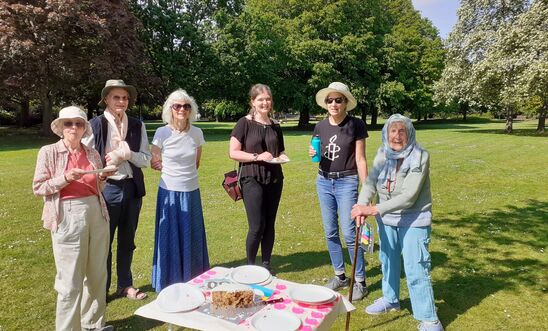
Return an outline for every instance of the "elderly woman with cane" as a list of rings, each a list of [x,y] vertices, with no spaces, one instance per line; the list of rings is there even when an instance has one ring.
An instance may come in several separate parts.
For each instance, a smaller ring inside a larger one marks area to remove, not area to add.
[[[51,130],[61,138],[58,142],[42,147],[39,152],[33,182],[33,193],[44,198],[44,205],[42,217],[45,229],[50,229],[56,269],[55,286],[57,293],[56,330],[112,330],[113,326],[105,326],[106,297],[107,261],[109,241],[109,217],[106,204],[101,194],[107,176],[114,172],[101,172],[102,162],[98,152],[85,146],[81,141],[83,137],[91,135],[91,128],[85,113],[77,107],[72,106],[61,109],[59,117],[51,123]]]
[[[419,331],[442,331],[443,327],[437,316],[430,274],[431,260],[428,248],[430,240],[432,213],[432,201],[429,174],[429,153],[415,141],[415,130],[409,118],[396,113],[388,119],[382,130],[382,145],[378,150],[365,185],[361,189],[357,204],[353,206],[351,216],[360,224],[364,224],[366,216],[376,216],[380,241],[380,257],[383,275],[382,284],[383,296],[367,307],[364,312],[373,315],[377,315],[400,309],[400,260],[403,255],[404,266],[414,318],[420,321]],[[369,204],[378,195],[378,201],[376,205]]]

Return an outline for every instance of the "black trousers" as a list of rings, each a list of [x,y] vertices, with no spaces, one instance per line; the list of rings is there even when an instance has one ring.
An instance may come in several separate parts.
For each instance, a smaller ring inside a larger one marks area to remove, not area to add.
[[[261,252],[262,262],[270,262],[275,238],[275,221],[283,186],[283,181],[275,183],[265,184],[258,183],[254,177],[243,177],[240,182],[249,226],[246,242],[247,264],[255,264],[257,253],[260,244]]]
[[[112,270],[112,243],[117,232],[117,250],[116,254],[117,274],[117,289],[124,288],[133,285],[131,267],[133,256],[133,252],[136,248],[134,240],[138,224],[139,216],[142,204],[142,197],[136,197],[136,186],[132,179],[125,179],[117,181],[109,179],[102,194],[106,201],[110,219],[110,241],[107,265],[107,294],[110,287]]]

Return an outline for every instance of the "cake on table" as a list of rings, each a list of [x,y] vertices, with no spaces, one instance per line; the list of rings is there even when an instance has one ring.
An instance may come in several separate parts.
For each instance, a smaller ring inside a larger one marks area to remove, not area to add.
[[[223,284],[215,288],[211,291],[212,305],[217,308],[246,308],[252,306],[254,301],[254,294],[253,290],[249,287],[241,284],[236,284],[231,283],[227,284]]]

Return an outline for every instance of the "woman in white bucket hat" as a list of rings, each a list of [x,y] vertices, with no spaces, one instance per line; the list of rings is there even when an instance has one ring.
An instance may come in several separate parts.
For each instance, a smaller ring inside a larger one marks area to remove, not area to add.
[[[61,138],[58,142],[41,148],[38,155],[33,182],[33,193],[44,198],[44,205],[42,217],[45,228],[51,231],[52,244],[56,268],[55,288],[57,292],[56,323],[56,330],[111,330],[112,326],[105,326],[106,294],[105,286],[107,274],[106,267],[109,237],[108,213],[101,193],[107,173],[96,172],[102,165],[98,152],[85,146],[81,142],[82,138],[91,134],[91,128],[84,111],[77,107],[72,106],[61,109],[58,118],[51,123],[51,130]]]

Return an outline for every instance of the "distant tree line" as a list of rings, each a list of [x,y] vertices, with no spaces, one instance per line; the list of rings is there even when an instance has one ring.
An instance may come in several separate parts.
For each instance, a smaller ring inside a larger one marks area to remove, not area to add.
[[[546,3],[542,1],[461,1],[460,20],[445,45],[429,20],[421,17],[409,0],[186,0],[182,1],[122,0],[107,1],[45,0],[39,1],[0,1],[0,125],[3,115],[16,117],[19,126],[32,123],[31,109],[38,110],[44,133],[48,133],[50,123],[57,108],[72,102],[86,107],[90,116],[96,113],[101,88],[107,78],[120,78],[138,87],[139,99],[133,112],[147,118],[158,117],[160,104],[172,90],[182,87],[198,100],[202,117],[221,120],[234,119],[248,111],[247,89],[254,83],[261,82],[270,85],[273,91],[275,109],[278,114],[292,113],[299,116],[299,126],[308,127],[310,117],[322,112],[314,103],[315,92],[333,81],[342,81],[350,86],[359,103],[356,115],[363,117],[370,116],[369,124],[376,124],[377,118],[399,112],[420,120],[429,117],[488,110],[512,115],[519,112],[546,114],[546,75],[545,46],[538,38],[546,38]],[[470,49],[466,38],[481,39],[478,32],[485,28],[474,15],[499,6],[512,6],[511,13],[499,19],[484,18],[492,25],[481,49]],[[510,72],[489,71],[485,62],[478,64],[478,56],[496,49],[496,56],[489,57],[490,68],[499,68],[510,57],[523,58],[530,55],[529,47],[534,47],[539,68],[535,69],[528,65],[515,65]],[[497,31],[490,31],[501,21],[514,32],[496,39]],[[519,52],[506,48],[512,43]],[[518,73],[522,75],[516,80],[510,79]],[[534,32],[536,40],[527,39]],[[499,46],[492,45],[491,40],[496,40]],[[532,7],[539,13],[531,15]],[[520,89],[518,94],[510,85]]]

